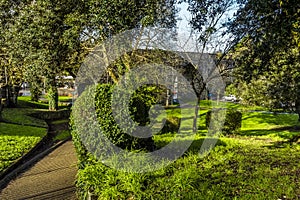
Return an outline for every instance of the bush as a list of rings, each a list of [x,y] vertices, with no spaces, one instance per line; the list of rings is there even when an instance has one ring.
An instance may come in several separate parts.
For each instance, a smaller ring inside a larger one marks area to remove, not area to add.
[[[101,84],[94,90],[87,91],[80,96],[76,101],[76,108],[72,110],[81,113],[76,113],[76,115],[87,119],[85,120],[80,120],[84,122],[90,120],[87,118],[91,117],[88,113],[92,112],[91,108],[86,108],[88,98],[84,98],[93,95],[89,92],[95,92],[95,108],[94,113],[96,110],[97,119],[101,128],[102,133],[115,145],[123,149],[134,150],[140,150],[142,149],[150,151],[155,149],[153,138],[138,138],[127,134],[136,130],[131,126],[124,126],[120,127],[120,123],[127,125],[130,123],[130,118],[138,124],[138,125],[143,126],[147,125],[150,121],[148,114],[149,108],[159,99],[155,96],[158,92],[157,88],[150,86],[143,87],[137,90],[131,97],[129,105],[129,110],[130,114],[129,119],[124,118],[124,110],[121,110],[121,113],[115,113],[114,117],[112,107],[116,106],[111,104],[112,94],[114,86],[107,84]],[[87,142],[97,148],[96,146],[103,141],[99,141],[97,136],[91,133],[87,133],[85,138]],[[90,130],[89,132],[93,132],[93,128],[89,127],[89,123],[76,125],[81,127],[75,127],[74,121],[72,121],[73,130],[76,135],[76,130]],[[120,98],[125,98],[120,95],[119,97],[114,97],[115,99]],[[124,102],[120,99],[118,103],[122,104]],[[128,105],[123,106],[127,107]]]
[[[219,130],[217,126],[221,126],[222,124],[221,125],[222,116],[226,115],[225,116],[224,126],[222,128],[222,133],[227,135],[230,134],[237,134],[239,131],[241,127],[242,119],[242,113],[236,110],[232,109],[227,110],[221,109],[214,111],[213,121],[211,122],[212,117],[211,116],[212,111],[208,111],[206,114],[206,126],[207,130],[210,126],[210,128],[215,134],[215,131]]]
[[[120,148],[130,150],[142,150],[151,151],[155,149],[155,145],[152,138],[137,138],[127,134],[127,131],[132,131],[130,127],[121,129],[115,119],[124,115],[113,116],[112,105],[112,93],[115,86],[107,84],[102,84],[97,86],[95,90],[91,89],[86,90],[76,101],[72,110],[70,123],[71,123],[73,143],[75,145],[79,161],[79,171],[83,172],[90,167],[95,167],[97,166],[106,170],[112,171],[98,160],[103,155],[110,150],[102,139],[98,136],[95,128],[91,126],[89,119],[93,116],[89,113],[96,111],[97,119],[102,132],[109,141]],[[141,115],[141,113],[147,113],[152,104],[156,103],[156,97],[152,95],[157,93],[156,87],[151,89],[147,88],[141,88],[134,93],[131,97],[129,107],[131,118],[140,125],[145,125],[150,122],[148,114]],[[89,189],[80,184],[87,184],[87,180],[81,180],[84,176],[80,176],[78,184],[79,193],[82,197],[86,196]],[[85,97],[90,97],[95,95],[95,104],[94,108],[88,108],[88,103],[91,99]],[[87,151],[92,149],[97,156],[98,159]],[[81,123],[76,123],[76,117],[81,118]],[[120,119],[126,124],[128,119]],[[83,133],[82,131],[86,131],[84,137],[82,137]],[[90,146],[86,148],[85,143]]]
[[[165,123],[161,131],[162,134],[167,133],[172,133],[177,132],[179,131],[180,123],[180,118],[173,116],[171,116],[167,118]]]

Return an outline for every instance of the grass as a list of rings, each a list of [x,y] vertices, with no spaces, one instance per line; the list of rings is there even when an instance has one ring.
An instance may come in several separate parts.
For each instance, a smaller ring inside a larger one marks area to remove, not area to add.
[[[218,145],[205,157],[199,157],[197,153],[191,151],[166,168],[153,172],[140,174],[117,171],[102,165],[100,163],[87,166],[84,170],[80,170],[78,184],[91,190],[92,189],[93,193],[101,199],[246,199],[282,199],[286,197],[288,199],[295,199],[299,198],[300,192],[300,163],[299,146],[281,149],[270,149],[246,140],[221,139]]]
[[[42,101],[37,102],[33,101],[31,101],[31,97],[29,96],[22,96],[18,97],[18,107],[24,108],[28,108],[28,107],[32,108],[47,109],[48,109],[48,104]]]
[[[61,131],[55,136],[53,140],[56,141],[62,141],[67,139],[71,137],[71,134],[69,130],[63,130]]]
[[[241,110],[243,115],[242,127],[239,135],[233,135],[229,137],[223,136],[217,139],[210,139],[205,136],[207,132],[205,125],[205,114],[211,107],[210,101],[204,101],[200,103],[201,108],[197,134],[196,138],[189,138],[193,141],[187,152],[173,163],[166,167],[157,171],[139,174],[120,171],[115,170],[104,165],[99,161],[91,162],[84,168],[79,170],[77,185],[83,190],[91,192],[100,199],[246,199],[300,199],[300,144],[279,146],[274,145],[279,141],[285,140],[300,133],[289,128],[300,125],[297,121],[297,116],[292,114],[275,114],[263,112],[252,112],[253,110],[266,111],[262,107],[245,107],[239,104],[222,102],[220,106],[224,106]],[[163,147],[174,139],[175,133],[169,133],[153,136],[157,147]],[[209,140],[217,140],[216,147],[205,156],[200,156],[199,152],[204,139]],[[168,116],[187,118],[186,112],[175,108],[166,110]]]
[[[6,123],[0,123],[0,172],[8,167],[18,159],[24,155],[38,143],[47,133],[47,125],[45,121],[31,117],[30,115],[36,111],[35,109],[31,108],[27,102],[29,101],[29,97],[19,97],[19,102],[20,104],[18,108],[4,108],[2,113],[2,117]]]
[[[74,99],[72,97],[68,96],[59,96],[59,102],[70,102]]]
[[[41,98],[38,102],[32,101],[30,96],[21,96],[19,97],[18,98],[18,103],[19,107],[28,107],[40,109],[48,109],[48,101],[45,97]],[[58,105],[60,110],[61,109],[68,107],[68,105],[71,101],[72,103],[72,97],[64,96],[59,96],[59,100]]]
[[[25,154],[39,142],[46,134],[46,128],[41,128],[28,126],[16,125],[14,124],[0,123],[0,172],[2,171],[19,158]]]
[[[289,126],[293,126],[300,125],[300,124],[297,119],[299,117],[295,114],[275,114],[269,113],[249,112],[244,112],[243,115],[243,122],[242,126],[243,130],[253,129],[255,126],[255,129],[272,129]]]
[[[46,128],[47,126],[46,122],[43,120],[32,117],[29,115],[35,112],[37,111],[31,108],[5,108],[3,111],[2,116],[4,120],[11,122],[17,123],[21,125],[35,126],[44,127]]]
[[[18,97],[18,108],[4,108],[2,115],[3,119],[9,123],[0,123],[0,172],[2,171],[28,152],[31,149],[47,134],[47,125],[45,121],[30,116],[36,112],[44,111],[48,109],[48,105],[42,102],[31,102],[30,97],[24,96]],[[66,132],[63,132],[57,136],[57,140],[62,140],[70,134]],[[62,99],[67,99],[63,97]]]
[[[298,119],[298,116],[294,114],[276,114],[268,113],[248,112],[244,112],[243,115],[242,127],[240,133],[241,135],[246,136],[268,136],[272,138],[274,138],[278,137],[282,139],[291,139],[294,135],[299,135],[299,131],[296,131],[291,127],[300,126],[300,124],[297,119]]]
[[[268,109],[264,107],[260,106],[250,106],[239,104],[241,103],[229,102],[221,101],[219,102],[207,100],[201,100],[200,104],[200,108],[205,109],[211,109],[213,104],[214,108],[224,108],[226,107],[228,109],[237,109],[243,111],[268,111]]]

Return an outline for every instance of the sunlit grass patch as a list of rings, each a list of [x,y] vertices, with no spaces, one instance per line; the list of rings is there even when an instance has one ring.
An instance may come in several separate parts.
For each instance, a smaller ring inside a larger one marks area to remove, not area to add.
[[[242,131],[233,135],[221,135],[214,137],[206,137],[207,131],[205,124],[206,113],[211,109],[210,101],[202,101],[198,115],[198,130],[196,134],[189,134],[193,130],[187,129],[182,133],[168,132],[155,134],[153,138],[157,149],[161,149],[175,140],[178,146],[174,146],[170,152],[176,152],[177,148],[189,144],[187,150],[177,160],[162,168],[150,172],[138,173],[127,171],[117,170],[102,163],[103,160],[95,160],[89,156],[81,163],[78,175],[77,185],[82,195],[92,194],[101,199],[246,199],[298,199],[300,195],[300,145],[289,145],[276,146],[275,143],[291,137],[299,133],[285,128],[298,125],[297,116],[292,114],[276,114],[265,112],[252,112],[260,108],[250,107],[244,108],[241,104],[220,102],[219,107],[224,106],[242,111],[243,117]],[[165,112],[167,118],[176,117],[186,121],[186,126],[191,128],[194,114],[194,108],[187,109],[171,106]],[[133,170],[136,164],[134,159],[129,163],[121,163]],[[157,121],[161,120],[163,116],[158,116]],[[144,163],[150,167],[153,163]],[[138,152],[129,152],[133,154]]]
[[[24,155],[32,148],[46,135],[47,131],[45,128],[41,128],[26,126],[16,125],[12,124],[0,123],[0,171],[4,170],[7,167],[11,164],[17,159]]]

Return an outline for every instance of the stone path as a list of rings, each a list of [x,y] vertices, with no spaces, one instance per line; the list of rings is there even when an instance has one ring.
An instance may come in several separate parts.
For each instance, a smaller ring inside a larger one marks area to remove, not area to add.
[[[29,169],[10,182],[7,187],[0,192],[0,200],[20,200],[26,199],[43,200],[47,199],[56,200],[76,200],[75,187],[75,181],[77,170],[77,159],[74,147],[72,141],[67,141],[35,164]]]

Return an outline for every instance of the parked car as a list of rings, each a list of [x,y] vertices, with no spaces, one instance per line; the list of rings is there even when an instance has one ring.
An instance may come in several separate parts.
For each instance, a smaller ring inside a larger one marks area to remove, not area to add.
[[[233,102],[237,101],[237,99],[235,95],[227,95],[229,96],[224,96],[223,99],[225,101],[233,101]]]

